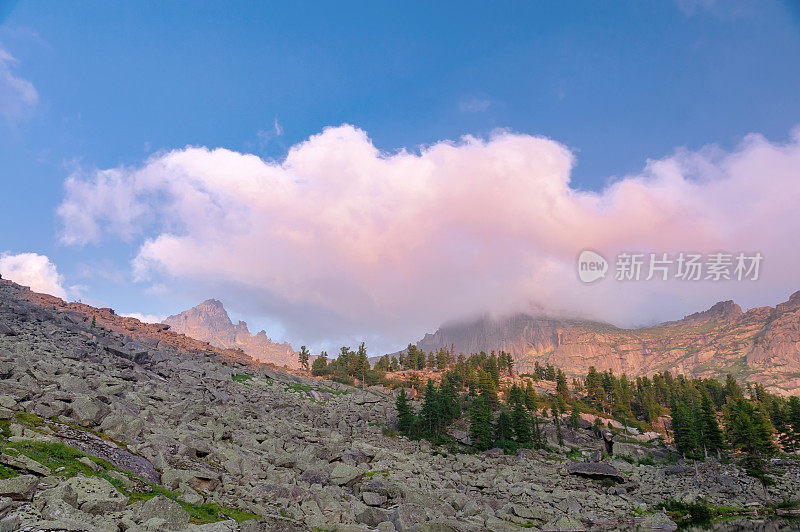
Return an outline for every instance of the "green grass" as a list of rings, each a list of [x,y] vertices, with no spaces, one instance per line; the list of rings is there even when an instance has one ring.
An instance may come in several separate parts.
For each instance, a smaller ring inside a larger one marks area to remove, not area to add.
[[[708,504],[703,500],[693,503],[686,503],[673,500],[669,500],[658,506],[663,507],[672,520],[682,526],[689,525],[704,525],[716,520],[722,519],[739,515],[745,515],[750,513],[748,510],[729,506],[717,506]]]
[[[64,478],[69,478],[78,475],[101,477],[108,481],[121,493],[129,498],[129,504],[139,501],[145,501],[159,495],[175,500],[189,513],[191,522],[197,524],[211,523],[223,520],[232,519],[239,521],[258,519],[258,515],[214,504],[193,504],[182,500],[182,494],[169,490],[162,486],[147,481],[130,472],[116,467],[105,459],[86,455],[76,448],[57,442],[30,441],[8,442],[7,438],[11,435],[8,420],[0,420],[0,432],[3,452],[13,456],[24,455],[51,469],[54,475]],[[46,421],[35,415],[19,411],[16,416],[18,421],[31,427],[40,427],[46,425]],[[138,489],[131,489],[122,481],[109,475],[113,471],[121,473],[137,483]],[[0,465],[0,479],[17,476],[18,472],[12,468]],[[101,468],[97,471],[80,461],[82,457],[87,457]],[[82,426],[73,428],[85,430]]]
[[[16,418],[18,422],[34,427],[40,427],[46,424],[45,419],[30,413],[21,411],[16,413]]]
[[[233,375],[232,376],[232,380],[239,383],[246,383],[255,377],[251,374],[235,374]]]
[[[307,384],[299,383],[284,383],[288,391],[293,391],[305,395],[305,392],[312,391],[312,390],[317,391],[321,393],[326,393],[334,395],[343,395],[349,393],[346,391],[338,391],[323,387],[315,387]],[[317,402],[314,398],[308,397],[311,401]]]

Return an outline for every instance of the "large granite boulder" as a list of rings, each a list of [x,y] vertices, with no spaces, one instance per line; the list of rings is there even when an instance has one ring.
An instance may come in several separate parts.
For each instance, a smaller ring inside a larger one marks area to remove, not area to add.
[[[572,475],[599,480],[610,479],[619,482],[624,482],[625,480],[621,473],[614,467],[603,462],[575,462],[567,465],[567,472]]]

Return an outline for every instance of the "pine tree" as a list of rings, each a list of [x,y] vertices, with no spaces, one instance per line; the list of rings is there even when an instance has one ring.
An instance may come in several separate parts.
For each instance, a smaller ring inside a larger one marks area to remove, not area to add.
[[[502,409],[497,420],[495,446],[511,452],[516,451],[516,445],[513,440],[514,436],[514,429],[512,420],[505,409]]]
[[[532,412],[535,412],[537,408],[537,395],[531,381],[528,381],[526,386],[525,393],[525,404],[527,409]]]
[[[724,448],[724,438],[718,422],[716,412],[710,397],[706,392],[702,396],[699,422],[702,428],[701,432],[703,436],[700,445],[703,449],[706,457],[708,453],[716,453]]]
[[[304,344],[300,349],[298,356],[299,362],[302,368],[308,371],[309,369],[309,363],[310,353]]]
[[[800,446],[800,398],[794,396],[789,398],[788,407],[788,419],[787,424],[789,425],[791,432],[791,444],[795,452]]]
[[[580,425],[580,409],[577,403],[573,403],[572,408],[570,415],[570,425],[572,429],[578,429]]]
[[[326,351],[322,351],[319,357],[314,360],[311,366],[311,370],[312,374],[316,376],[323,375],[328,373],[328,364],[327,353]]]
[[[684,455],[694,455],[697,445],[697,437],[692,417],[689,408],[682,402],[676,402],[673,406],[671,414],[672,418],[672,428],[674,441],[677,451]]]
[[[556,395],[559,402],[559,408],[564,410],[569,400],[569,392],[568,385],[565,373],[560,369],[557,371],[556,384]]]
[[[480,451],[484,451],[492,447],[493,439],[491,408],[487,399],[482,396],[477,396],[472,401],[470,407],[470,435],[473,446]]]
[[[398,430],[404,435],[409,436],[413,433],[413,429],[416,421],[416,416],[409,402],[405,389],[402,387],[396,401],[396,407],[398,419]]]
[[[434,441],[438,440],[441,433],[442,413],[442,406],[439,394],[431,378],[427,382],[424,400],[420,412],[420,419],[422,426],[424,436]]]
[[[554,424],[556,429],[556,434],[559,447],[564,445],[564,441],[561,426],[561,415],[557,400],[553,406],[552,411]]]
[[[479,380],[478,386],[480,391],[480,395],[486,398],[491,409],[495,409],[498,405],[499,401],[498,400],[496,387],[492,375],[488,372],[479,370],[478,378]]]
[[[519,401],[513,406],[512,415],[512,423],[516,442],[522,447],[529,447],[532,443],[531,426],[528,414],[524,405],[523,402]]]
[[[731,447],[754,456],[769,456],[776,451],[772,438],[773,429],[766,415],[760,408],[756,408],[742,397],[729,403],[726,413],[726,431]]]

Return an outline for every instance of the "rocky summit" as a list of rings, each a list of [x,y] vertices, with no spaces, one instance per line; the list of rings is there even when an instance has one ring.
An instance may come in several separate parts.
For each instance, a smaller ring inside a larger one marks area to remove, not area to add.
[[[395,395],[380,387],[362,389],[326,381],[308,379],[195,343],[156,326],[96,319],[89,306],[75,307],[51,297],[41,297],[9,281],[0,281],[0,530],[130,530],[265,531],[269,530],[414,531],[640,529],[674,529],[676,524],[656,508],[668,498],[690,503],[700,500],[750,512],[800,492],[800,468],[794,459],[774,463],[781,473],[768,488],[736,466],[711,460],[696,466],[664,465],[664,445],[641,435],[615,443],[610,457],[598,451],[609,449],[586,422],[576,429],[565,429],[560,447],[551,426],[545,430],[551,452],[523,450],[511,456],[496,448],[481,454],[449,454],[432,449],[428,443],[399,437],[393,429]],[[469,441],[461,426],[453,436]]]
[[[263,330],[254,335],[250,333],[246,322],[240,321],[236,324],[232,322],[222,303],[217,300],[209,299],[190,309],[179,314],[168,317],[162,322],[169,325],[173,331],[204,341],[221,348],[240,349],[255,360],[293,368],[299,367],[297,354],[288,343],[277,343],[272,341]]]
[[[502,319],[485,318],[471,322],[450,324],[425,337],[415,345],[426,352],[448,349],[466,353],[498,351],[503,350],[512,354],[518,372],[532,371],[536,362],[543,365],[549,363],[564,369],[569,375],[584,376],[591,365],[600,371],[611,370],[618,374],[625,373],[630,377],[651,375],[665,370],[694,377],[723,378],[729,373],[746,382],[763,384],[772,392],[784,395],[798,393],[800,389],[800,292],[796,292],[785,302],[773,307],[754,308],[745,312],[732,301],[719,302],[708,310],[690,315],[681,320],[638,329],[623,329],[605,323],[582,320],[554,318],[521,314]]]

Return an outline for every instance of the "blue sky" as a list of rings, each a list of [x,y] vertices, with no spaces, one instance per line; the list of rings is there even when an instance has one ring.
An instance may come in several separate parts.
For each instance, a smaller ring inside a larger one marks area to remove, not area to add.
[[[748,133],[758,132],[771,141],[784,142],[800,121],[800,10],[791,2],[504,2],[453,2],[419,3],[358,2],[269,4],[262,2],[0,2],[0,49],[15,59],[0,68],[35,87],[37,102],[25,105],[21,115],[0,117],[1,252],[35,252],[51,257],[68,286],[80,285],[83,299],[128,311],[165,315],[197,302],[199,291],[186,289],[160,295],[131,279],[130,268],[142,239],[111,239],[82,247],[58,242],[63,227],[55,211],[64,199],[64,180],[73,172],[141,165],[148,156],[190,145],[222,148],[282,160],[288,148],[329,127],[349,123],[367,132],[376,147],[391,152],[470,134],[485,138],[499,127],[516,133],[545,136],[567,146],[576,158],[570,181],[575,189],[599,191],[614,178],[640,172],[648,159],[667,157],[680,147],[695,151],[711,143],[732,151]],[[233,303],[234,312],[280,332],[280,307],[272,306],[269,313]]]

